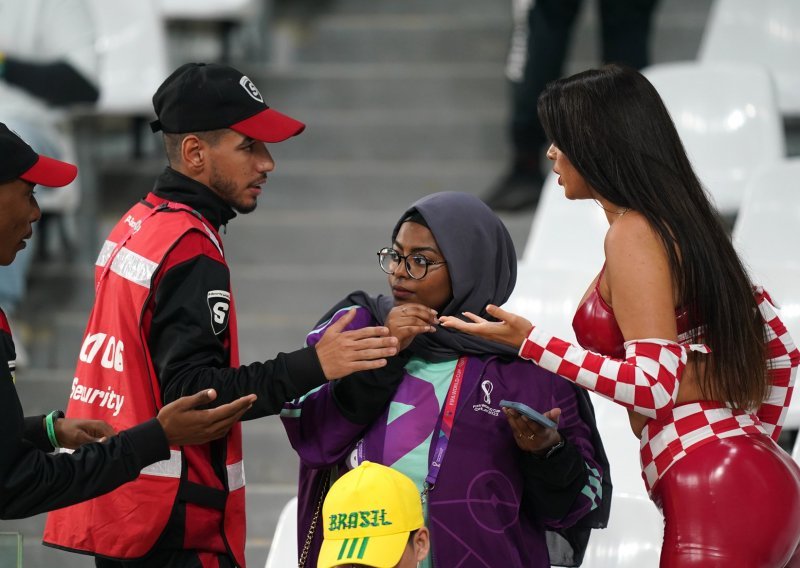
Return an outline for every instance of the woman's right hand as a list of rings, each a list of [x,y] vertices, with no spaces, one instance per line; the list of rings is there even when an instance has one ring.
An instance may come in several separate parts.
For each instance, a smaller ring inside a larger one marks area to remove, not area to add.
[[[438,321],[436,311],[421,304],[413,303],[407,303],[392,308],[386,317],[385,326],[389,328],[390,334],[398,339],[398,346],[399,350],[405,349],[419,333],[430,333],[436,331],[435,325]]]
[[[529,320],[490,304],[486,309],[487,313],[500,321],[496,322],[491,322],[470,312],[462,313],[472,322],[466,322],[454,316],[441,316],[440,321],[442,326],[474,335],[519,349],[532,330],[533,326]]]

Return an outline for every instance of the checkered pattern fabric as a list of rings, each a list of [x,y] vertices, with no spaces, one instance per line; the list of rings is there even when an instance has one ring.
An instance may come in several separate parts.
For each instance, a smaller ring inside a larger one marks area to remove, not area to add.
[[[761,288],[755,288],[755,298],[763,319],[767,349],[767,376],[770,386],[767,398],[755,412],[730,408],[724,403],[713,401],[700,401],[675,406],[680,377],[686,363],[688,350],[709,352],[704,346],[680,344],[660,339],[649,339],[626,342],[626,359],[622,361],[585,350],[534,328],[520,350],[520,355],[559,375],[652,419],[646,425],[641,438],[641,461],[643,478],[649,492],[666,471],[681,458],[705,444],[714,440],[738,435],[765,434],[777,439],[788,410],[800,360],[800,354],[779,317],[769,295]]]
[[[532,360],[542,367],[573,381],[580,386],[612,400],[634,411],[651,418],[663,418],[668,416],[677,396],[680,376],[687,362],[687,348],[677,343],[661,339],[643,339],[625,343],[626,357],[623,361],[589,351],[552,336],[534,327],[520,350],[520,357]]]
[[[649,421],[643,431],[640,443],[640,456],[643,478],[648,492],[652,491],[655,484],[673,464],[693,451],[712,441],[733,436],[767,433],[756,416],[743,410],[728,408],[725,404],[714,401],[700,401],[674,406],[668,419]]]
[[[759,309],[765,324],[765,335],[767,351],[767,374],[770,385],[770,390],[765,400],[759,408],[756,413],[768,435],[777,440],[782,428],[792,396],[798,368],[800,364],[800,352],[795,345],[784,324],[780,319],[769,295],[759,286],[756,290],[756,297]]]

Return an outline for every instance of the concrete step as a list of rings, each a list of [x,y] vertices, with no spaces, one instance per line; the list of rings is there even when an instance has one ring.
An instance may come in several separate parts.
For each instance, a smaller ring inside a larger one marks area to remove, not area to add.
[[[314,34],[298,35],[282,55],[282,64],[295,63],[334,63],[338,62],[359,63],[428,63],[491,62],[503,67],[509,49],[512,26],[510,7],[507,11],[490,15],[467,13],[457,10],[450,14],[435,15],[414,13],[398,14],[376,13],[355,15],[349,14],[323,17],[314,27]],[[695,57],[706,18],[709,3],[697,2],[693,9],[685,13],[667,11],[655,13],[651,47],[656,61],[690,59]],[[568,56],[572,61],[599,62],[599,27],[596,12],[584,8],[575,26]]]
[[[445,16],[455,14],[462,14],[492,16],[507,14],[510,10],[510,2],[488,2],[484,0],[405,0],[401,2],[390,0],[337,0],[333,5],[331,11],[336,14],[350,16],[381,14],[402,16],[410,13],[425,16]]]
[[[493,159],[505,160],[507,156],[506,110],[496,104],[488,104],[484,109],[463,111],[435,105],[412,113],[399,109],[374,110],[369,112],[349,111],[314,111],[290,108],[272,101],[276,107],[304,121],[308,128],[299,136],[281,144],[269,145],[278,165],[284,159],[321,160],[375,160],[379,161],[396,160],[411,161]],[[160,164],[166,164],[159,151]],[[144,189],[152,187],[151,181]]]
[[[327,18],[321,21],[307,43],[299,42],[293,55],[295,61],[320,63],[346,61],[352,63],[364,62],[383,63],[406,62],[503,62],[507,54],[509,44],[510,18],[424,17],[412,14],[406,16],[384,17],[355,17]]]
[[[480,112],[450,112],[436,107],[414,113],[389,110],[371,113],[345,112],[306,115],[302,117],[309,127],[302,135],[288,144],[274,149],[277,160],[282,155],[295,158],[331,160],[404,160],[411,169],[414,161],[486,159],[504,160],[507,156],[505,110],[489,107]]]
[[[297,64],[284,71],[278,68],[261,68],[246,71],[263,92],[266,100],[275,107],[302,118],[310,110],[407,113],[415,114],[433,109],[443,110],[458,109],[462,111],[485,111],[493,101],[505,109],[508,91],[502,68],[495,63],[474,63],[468,62],[446,65],[428,62],[415,64],[393,63],[375,63],[343,64],[339,63]]]

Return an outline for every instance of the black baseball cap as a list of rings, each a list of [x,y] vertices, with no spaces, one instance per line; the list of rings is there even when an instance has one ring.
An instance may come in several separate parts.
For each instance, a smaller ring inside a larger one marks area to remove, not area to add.
[[[61,187],[67,185],[73,181],[77,175],[77,166],[38,154],[16,134],[4,124],[0,122],[0,183],[5,183],[17,179],[21,179],[36,184],[51,187]]]
[[[198,132],[229,128],[253,139],[270,143],[280,142],[298,134],[304,130],[304,124],[267,106],[261,94],[252,81],[239,71],[229,66],[220,64],[187,63],[175,70],[160,86],[153,97],[153,104],[158,120],[151,122],[152,132],[181,133]]]

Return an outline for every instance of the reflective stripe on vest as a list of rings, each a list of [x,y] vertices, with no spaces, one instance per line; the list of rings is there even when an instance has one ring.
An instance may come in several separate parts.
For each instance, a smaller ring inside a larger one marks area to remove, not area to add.
[[[110,270],[119,276],[137,285],[149,288],[152,277],[158,267],[157,263],[123,247],[118,253],[112,262]],[[109,258],[118,243],[106,240],[96,261],[96,266],[103,267],[107,264]]]
[[[240,461],[226,466],[227,471],[228,489],[230,492],[240,489],[245,486],[245,474],[243,465],[243,461]]]
[[[182,453],[177,450],[170,450],[171,455],[169,459],[160,461],[152,464],[142,469],[140,475],[149,475],[163,477],[180,478],[182,470]],[[240,489],[246,485],[246,481],[243,460],[226,466],[228,490],[233,491]],[[62,453],[73,453],[74,450],[63,448],[57,448],[55,452]]]
[[[161,461],[152,464],[142,469],[141,474],[166,477],[180,478],[182,467],[182,453],[177,450],[170,450],[170,459]]]
[[[148,466],[141,470],[141,474],[146,475],[180,478],[182,469],[182,455],[180,451],[172,450],[170,459],[157,462]],[[229,491],[234,491],[245,486],[245,477],[243,460],[226,466],[227,474],[227,482]]]

